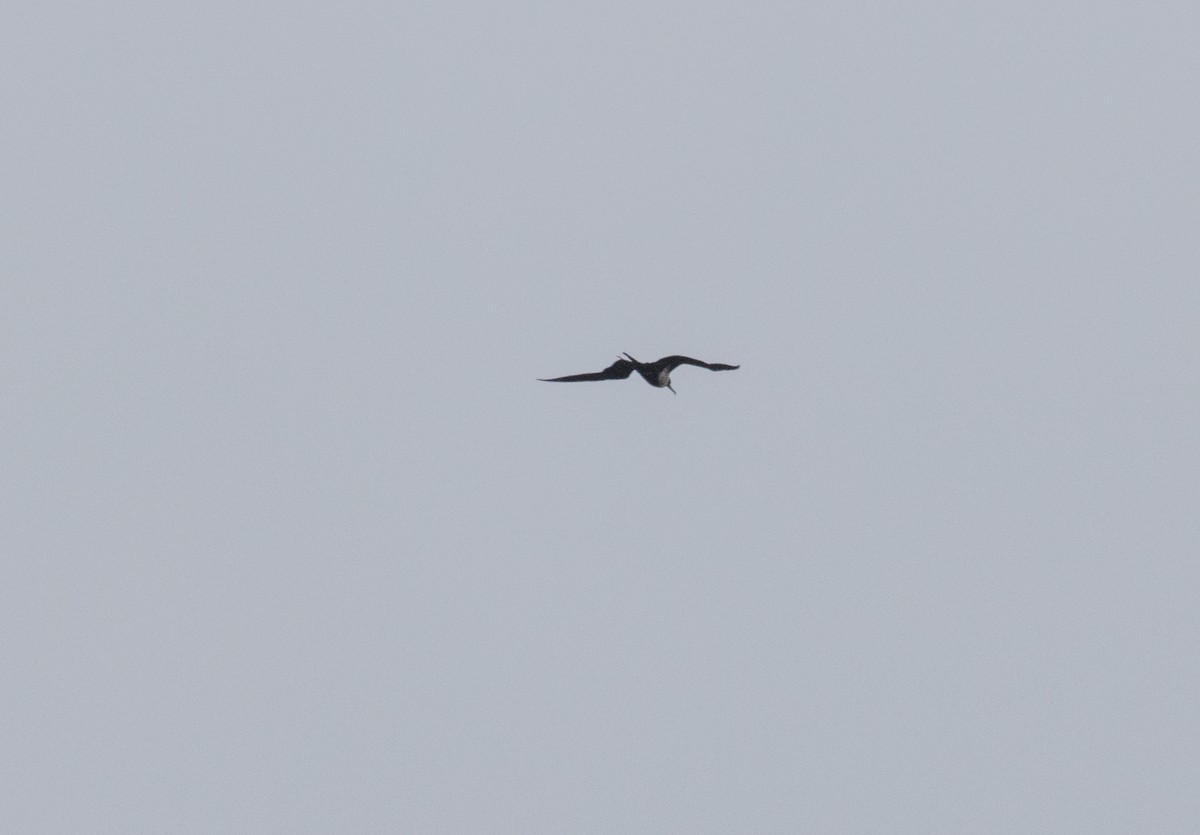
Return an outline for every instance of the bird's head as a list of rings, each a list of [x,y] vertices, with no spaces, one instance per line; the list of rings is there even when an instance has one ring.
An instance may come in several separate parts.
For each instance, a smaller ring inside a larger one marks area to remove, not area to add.
[[[661,387],[666,387],[671,390],[673,394],[675,393],[673,387],[672,388],[668,369],[662,368],[658,374],[658,385]]]

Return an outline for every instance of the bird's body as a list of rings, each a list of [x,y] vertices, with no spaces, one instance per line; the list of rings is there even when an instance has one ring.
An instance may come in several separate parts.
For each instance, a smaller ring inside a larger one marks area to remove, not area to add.
[[[541,378],[541,381],[560,382],[570,382],[626,379],[635,371],[650,385],[661,388],[666,387],[674,393],[669,374],[680,365],[692,365],[715,371],[734,370],[741,366],[705,362],[679,355],[668,356],[654,362],[644,363],[638,361],[627,353],[601,372],[579,374],[547,379]]]

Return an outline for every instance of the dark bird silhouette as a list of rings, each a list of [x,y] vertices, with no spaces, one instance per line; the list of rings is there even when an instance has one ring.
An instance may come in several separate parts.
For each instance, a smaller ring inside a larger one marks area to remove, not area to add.
[[[656,387],[666,387],[674,393],[669,374],[681,365],[693,365],[714,371],[735,370],[741,366],[716,363],[708,363],[688,357],[677,355],[668,356],[651,363],[641,363],[625,352],[624,356],[602,371],[540,380],[551,382],[570,382],[627,379],[635,370],[649,384]]]

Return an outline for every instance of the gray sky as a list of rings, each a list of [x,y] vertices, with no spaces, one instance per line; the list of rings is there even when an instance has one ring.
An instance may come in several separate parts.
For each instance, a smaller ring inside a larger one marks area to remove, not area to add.
[[[0,537],[0,829],[6,832],[438,832],[1185,833],[1200,821],[1200,442],[1200,50],[1200,9],[1193,3],[618,3],[68,4],[9,2],[1,12]],[[736,373],[680,368],[674,396],[638,381],[550,386],[534,378],[602,369],[622,350],[646,360],[675,352],[743,366]]]

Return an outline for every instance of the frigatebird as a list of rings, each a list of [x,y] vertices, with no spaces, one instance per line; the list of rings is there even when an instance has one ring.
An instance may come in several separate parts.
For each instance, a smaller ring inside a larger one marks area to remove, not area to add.
[[[656,387],[667,387],[674,393],[669,374],[680,365],[693,365],[714,371],[735,370],[741,366],[716,363],[708,363],[688,357],[677,355],[668,356],[651,363],[641,363],[626,352],[623,358],[619,357],[617,361],[602,371],[547,379],[539,377],[539,381],[558,382],[570,382],[627,379],[635,370],[649,384]]]

